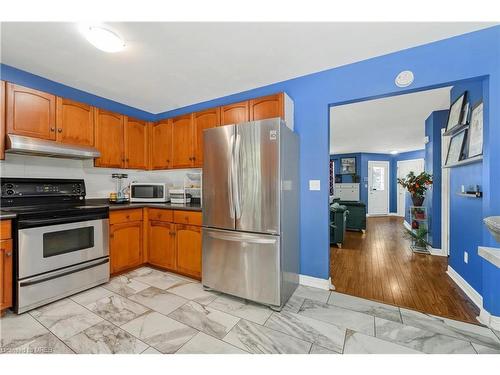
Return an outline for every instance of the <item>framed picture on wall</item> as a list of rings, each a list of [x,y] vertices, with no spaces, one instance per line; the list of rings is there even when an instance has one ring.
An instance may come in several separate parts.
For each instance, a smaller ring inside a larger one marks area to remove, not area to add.
[[[449,146],[446,161],[446,165],[454,164],[463,159],[463,155],[464,147],[466,142],[467,134],[467,129],[463,129],[463,130],[459,132],[452,136]]]
[[[468,153],[467,157],[470,158],[475,156],[482,155],[483,151],[483,103],[482,101],[476,104],[475,104],[471,111],[469,130]]]
[[[446,130],[447,132],[461,125],[466,123],[467,119],[467,114],[465,113],[468,107],[467,100],[467,91],[466,91],[452,103],[450,107],[447,124]]]
[[[356,172],[356,159],[357,158],[354,157],[350,158],[342,158],[340,159],[341,163],[341,174],[345,175],[346,174],[355,174]]]

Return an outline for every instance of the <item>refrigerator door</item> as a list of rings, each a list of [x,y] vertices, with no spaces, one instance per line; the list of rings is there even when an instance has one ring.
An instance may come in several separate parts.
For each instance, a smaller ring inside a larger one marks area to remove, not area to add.
[[[203,212],[203,226],[229,229],[235,229],[235,210],[233,200],[234,159],[233,154],[234,149],[235,129],[234,124],[220,127],[208,129],[203,132],[204,140],[204,159],[202,180]]]
[[[236,229],[250,232],[280,234],[280,183],[279,168],[280,119],[271,119],[236,125],[234,155],[236,172],[235,185],[235,199]]]
[[[202,279],[203,285],[228,294],[265,304],[277,306],[281,305],[280,296],[280,240],[279,236],[246,233],[203,228],[203,255],[202,260],[203,264]]]

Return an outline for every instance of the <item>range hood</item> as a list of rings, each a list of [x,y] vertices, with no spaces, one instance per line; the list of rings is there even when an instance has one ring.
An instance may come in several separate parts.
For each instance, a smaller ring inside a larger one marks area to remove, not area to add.
[[[72,145],[60,143],[53,141],[11,134],[7,135],[6,153],[42,156],[50,157],[74,159],[90,159],[100,157],[100,152],[93,147],[87,146]]]

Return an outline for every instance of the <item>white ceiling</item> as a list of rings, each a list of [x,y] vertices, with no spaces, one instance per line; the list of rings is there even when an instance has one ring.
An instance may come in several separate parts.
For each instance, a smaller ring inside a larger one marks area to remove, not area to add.
[[[373,100],[366,101],[330,108],[330,154],[358,152],[387,153],[391,151],[405,152],[424,148],[425,126],[425,121],[432,112],[437,110],[448,109],[450,104],[450,91],[451,87],[443,88]]]
[[[361,60],[457,35],[490,26],[486,23],[156,23],[132,22],[107,24],[126,40],[127,48],[120,53],[108,54],[95,49],[80,34],[76,23],[17,23],[2,23],[0,60],[4,63],[79,89],[141,109],[155,113],[173,109]]]

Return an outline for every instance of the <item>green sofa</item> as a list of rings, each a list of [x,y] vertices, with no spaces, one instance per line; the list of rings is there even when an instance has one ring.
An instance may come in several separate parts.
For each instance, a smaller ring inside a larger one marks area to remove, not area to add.
[[[330,207],[330,245],[336,244],[340,249],[344,241],[346,229],[346,222],[349,212],[345,206],[337,204],[332,204]]]
[[[366,230],[366,206],[364,202],[358,201],[340,201],[339,199],[338,203],[346,207],[349,212],[346,222],[346,229],[353,231],[360,231],[364,233]]]

